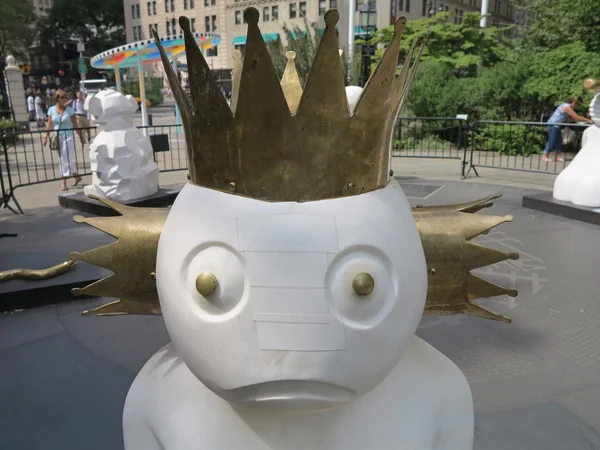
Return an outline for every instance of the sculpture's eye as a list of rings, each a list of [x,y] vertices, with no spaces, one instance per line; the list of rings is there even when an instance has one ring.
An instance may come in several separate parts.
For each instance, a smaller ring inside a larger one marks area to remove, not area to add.
[[[351,327],[360,328],[369,328],[376,325],[384,319],[392,308],[396,300],[398,283],[391,266],[391,262],[380,250],[370,247],[362,246],[349,249],[337,255],[330,265],[326,277],[326,282],[329,287],[329,298],[333,312],[342,322]]]
[[[194,255],[184,271],[184,277],[194,299],[204,312],[213,317],[222,315],[234,309],[242,299],[245,287],[245,271],[244,262],[241,255],[233,249],[223,246],[217,245],[204,248]]]

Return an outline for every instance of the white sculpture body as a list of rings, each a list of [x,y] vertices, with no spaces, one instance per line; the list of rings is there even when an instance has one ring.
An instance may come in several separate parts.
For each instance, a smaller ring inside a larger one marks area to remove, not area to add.
[[[105,89],[86,99],[86,107],[102,130],[91,143],[89,152],[92,172],[92,184],[83,188],[86,195],[92,194],[118,201],[126,201],[147,197],[154,194],[158,191],[158,182],[159,170],[153,158],[153,152],[150,140],[143,132],[135,127],[133,121],[133,113],[137,110],[138,106],[132,96],[122,94],[114,89]]]
[[[305,203],[260,201],[188,184],[182,190],[171,209],[159,240],[156,277],[162,312],[172,343],[157,352],[139,373],[127,396],[123,421],[126,450],[205,450],[297,450],[472,449],[474,424],[471,391],[463,374],[449,359],[414,335],[423,313],[427,287],[427,272],[422,246],[409,205],[398,183],[392,179],[385,188],[359,195]],[[203,297],[196,288],[196,278],[205,272],[215,275],[218,286],[213,294]],[[374,281],[373,291],[359,296],[352,284],[358,273],[369,273]]]
[[[558,200],[570,202],[576,205],[591,207],[600,207],[600,94],[596,94],[590,106],[590,112],[595,124],[587,128],[583,134],[581,149],[571,163],[557,177],[554,184],[553,197]]]

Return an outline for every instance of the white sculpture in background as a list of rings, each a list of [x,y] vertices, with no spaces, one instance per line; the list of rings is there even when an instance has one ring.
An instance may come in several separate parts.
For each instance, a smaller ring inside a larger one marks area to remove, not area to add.
[[[159,170],[153,158],[153,152],[150,139],[134,126],[133,114],[138,108],[137,101],[130,95],[124,95],[114,89],[105,89],[86,99],[86,107],[102,130],[95,138],[90,146],[90,156],[92,175],[92,184],[83,188],[86,195],[91,194],[119,201],[128,201],[151,196],[158,191],[158,182]]]
[[[584,131],[582,139],[582,147],[573,160],[557,177],[554,184],[553,197],[557,200],[570,202],[577,205],[596,208],[600,206],[600,93],[597,93],[591,103],[590,108],[590,114],[594,124]],[[600,91],[600,81],[594,81],[590,80],[587,84],[588,90],[596,92]]]

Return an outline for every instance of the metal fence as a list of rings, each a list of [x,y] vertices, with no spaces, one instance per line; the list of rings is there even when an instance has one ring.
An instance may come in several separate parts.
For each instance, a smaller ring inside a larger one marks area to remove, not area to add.
[[[467,121],[455,118],[400,118],[393,136],[392,157],[451,159],[462,160],[460,177],[465,178],[472,174],[479,176],[477,168],[481,167],[553,174],[557,174],[567,165],[581,145],[581,138],[585,125],[563,124],[563,138],[566,155],[565,161],[556,160],[546,162],[542,160],[542,152],[548,138],[547,124],[535,122]],[[30,185],[60,180],[61,176],[58,153],[41,144],[46,130],[6,133],[1,140],[0,171],[1,194],[0,205],[16,213],[23,212],[15,196],[15,189]],[[161,172],[184,170],[188,169],[188,163],[184,133],[181,125],[158,125],[139,128],[151,139],[154,152],[154,158]],[[89,147],[75,136],[75,165],[79,175],[90,175]],[[91,141],[97,135],[96,128],[80,129]]]
[[[543,160],[543,151],[548,139],[548,124],[536,122],[480,121],[469,124],[466,144],[468,148],[468,160],[464,161],[463,167],[468,167],[467,171],[462,174],[464,178],[469,176],[472,172],[478,177],[477,167],[481,167],[542,173],[555,175],[566,167],[580,148],[583,132],[590,125],[574,124],[560,124],[562,131],[562,153],[551,153],[548,161]]]

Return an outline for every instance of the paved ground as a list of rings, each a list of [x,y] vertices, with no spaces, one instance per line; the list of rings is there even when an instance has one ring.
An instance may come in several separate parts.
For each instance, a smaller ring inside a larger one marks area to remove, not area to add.
[[[600,449],[600,334],[597,327],[600,316],[600,301],[597,278],[600,249],[600,227],[521,208],[521,196],[535,192],[532,188],[497,186],[476,182],[404,180],[404,188],[412,204],[440,204],[472,200],[501,190],[504,194],[487,213],[514,215],[516,219],[477,241],[499,249],[521,252],[521,259],[501,263],[482,270],[482,277],[520,290],[517,299],[501,297],[481,303],[512,318],[510,325],[462,316],[424,318],[417,333],[453,360],[466,374],[473,392],[476,411],[476,450],[530,449],[551,450]],[[96,299],[61,304],[2,316],[0,322],[0,449],[122,449],[121,414],[126,393],[137,372],[149,357],[168,340],[162,318],[127,316],[108,318],[82,317],[79,312],[105,301]],[[403,168],[408,174],[408,160],[396,160],[398,174]],[[424,190],[422,183],[435,187]]]

